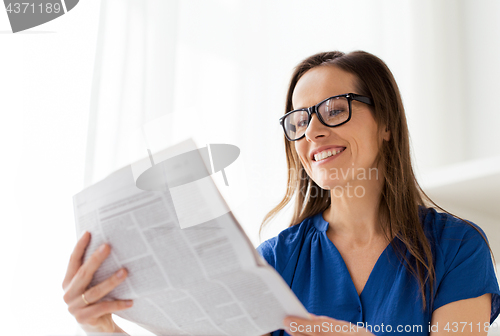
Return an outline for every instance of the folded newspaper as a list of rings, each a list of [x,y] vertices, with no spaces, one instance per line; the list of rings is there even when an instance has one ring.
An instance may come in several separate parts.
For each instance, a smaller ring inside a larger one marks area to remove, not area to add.
[[[103,243],[111,244],[111,253],[95,274],[89,288],[100,283],[122,267],[126,268],[129,274],[125,281],[107,295],[103,300],[134,299],[134,306],[115,314],[135,323],[157,335],[261,335],[284,327],[282,323],[284,317],[290,315],[308,317],[307,311],[282,278],[257,252],[227,205],[211,177],[212,167],[221,166],[214,161],[216,145],[210,145],[210,150],[197,148],[192,139],[185,141],[123,168],[74,196],[74,210],[78,237],[85,231],[91,232],[91,241],[85,253],[84,261]]]

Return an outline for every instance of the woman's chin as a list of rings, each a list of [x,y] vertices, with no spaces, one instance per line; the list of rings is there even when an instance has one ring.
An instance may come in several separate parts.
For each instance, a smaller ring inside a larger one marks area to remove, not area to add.
[[[330,190],[334,190],[336,188],[340,188],[345,184],[343,183],[332,183],[332,181],[325,181],[323,184],[320,180],[320,183],[316,182],[317,185],[322,189],[328,192],[330,192]]]
[[[329,180],[331,181],[320,181],[315,183],[321,188],[329,191],[335,189],[336,187],[339,188],[343,187],[347,184],[343,181],[333,181]]]

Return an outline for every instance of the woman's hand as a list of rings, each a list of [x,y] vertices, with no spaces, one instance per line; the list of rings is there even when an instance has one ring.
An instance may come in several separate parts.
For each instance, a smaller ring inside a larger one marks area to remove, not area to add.
[[[284,325],[287,326],[286,332],[293,336],[316,336],[339,335],[362,335],[366,336],[370,335],[375,336],[364,328],[363,328],[349,322],[338,320],[325,316],[317,316],[309,313],[311,319],[306,319],[293,316],[287,316],[284,321]]]
[[[121,269],[112,276],[99,284],[87,290],[86,290],[95,272],[110,253],[110,245],[104,244],[96,250],[86,262],[82,264],[84,253],[90,240],[90,232],[85,232],[77,243],[70,258],[65,278],[62,285],[65,292],[63,297],[68,307],[68,311],[75,317],[78,322],[86,332],[123,332],[112,320],[111,313],[131,307],[133,303],[132,300],[122,300],[97,302],[121,283],[127,277],[127,270]]]

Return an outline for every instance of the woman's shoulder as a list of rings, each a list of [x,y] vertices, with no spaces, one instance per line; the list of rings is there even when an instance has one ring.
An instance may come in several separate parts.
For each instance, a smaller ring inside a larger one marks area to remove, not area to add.
[[[469,220],[463,220],[445,212],[439,212],[432,208],[419,207],[419,211],[422,221],[424,231],[429,239],[436,244],[440,246],[452,244],[462,244],[466,240],[483,240],[480,234],[486,235],[479,225],[476,224]]]
[[[315,220],[321,213],[308,217],[298,224],[289,227],[283,230],[276,236],[266,240],[263,242],[256,248],[260,255],[273,267],[279,272],[280,266],[284,266],[290,257],[300,246],[306,236],[312,233],[311,229],[315,229]]]
[[[423,213],[423,227],[432,249],[435,256],[435,265],[437,274],[447,272],[462,263],[462,267],[471,263],[481,264],[485,263],[487,264],[492,263],[490,255],[489,242],[486,235],[479,225],[469,220],[457,218],[450,214],[443,212],[439,212],[432,208],[427,208]]]
[[[434,292],[434,301],[433,310],[452,302],[480,296],[486,293],[493,293],[492,299],[490,320],[491,324],[500,313],[500,293],[486,236],[483,230],[476,224],[467,219],[462,220],[447,213],[439,212],[432,208],[428,208],[422,213],[424,228],[434,242],[431,246],[436,249],[435,262],[436,286]]]

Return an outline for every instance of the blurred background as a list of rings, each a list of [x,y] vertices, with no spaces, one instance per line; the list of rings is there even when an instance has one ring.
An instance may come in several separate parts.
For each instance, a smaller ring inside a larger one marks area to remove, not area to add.
[[[232,190],[222,192],[255,246],[287,228],[291,207],[275,219],[259,238],[258,230],[264,216],[282,199],[287,185],[283,135],[277,119],[284,113],[285,91],[294,66],[304,58],[317,52],[365,50],[378,56],[391,68],[402,93],[410,130],[413,162],[420,184],[439,205],[478,224],[486,233],[500,263],[500,155],[496,152],[500,141],[500,115],[497,101],[500,73],[500,2],[495,0],[384,0],[242,1],[91,0],[80,2],[69,14],[30,30],[12,34],[6,13],[0,10],[0,140],[1,152],[0,223],[0,266],[3,272],[0,282],[2,333],[13,335],[72,335],[81,333],[63,301],[62,281],[76,238],[72,196],[117,169],[147,155],[145,147],[157,150],[192,137],[200,148],[211,143],[235,144],[242,150],[237,163],[225,171]],[[117,322],[134,335],[149,334],[130,324]],[[221,173],[212,176],[219,187],[224,188]]]

